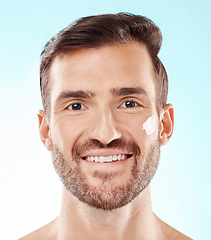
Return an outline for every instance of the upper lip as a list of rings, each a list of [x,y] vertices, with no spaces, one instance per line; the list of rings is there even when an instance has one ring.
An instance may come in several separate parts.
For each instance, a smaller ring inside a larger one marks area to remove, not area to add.
[[[92,150],[86,153],[81,156],[82,158],[84,157],[99,156],[106,156],[121,155],[132,155],[132,153],[125,151],[127,150],[113,149],[114,150],[110,149],[108,150]]]

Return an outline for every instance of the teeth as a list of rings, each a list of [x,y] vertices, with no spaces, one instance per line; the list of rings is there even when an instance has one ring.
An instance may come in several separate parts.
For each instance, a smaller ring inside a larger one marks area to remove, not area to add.
[[[85,158],[86,161],[93,162],[98,162],[103,163],[115,161],[125,160],[127,157],[127,155],[126,155],[122,154],[124,155],[119,155],[103,156],[89,156]]]

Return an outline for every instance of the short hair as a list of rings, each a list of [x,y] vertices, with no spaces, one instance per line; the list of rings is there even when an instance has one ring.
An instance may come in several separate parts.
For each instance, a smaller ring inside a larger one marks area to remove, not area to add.
[[[158,112],[166,104],[168,92],[168,79],[166,71],[158,56],[162,42],[162,35],[160,29],[149,19],[143,16],[126,13],[119,13],[117,14],[107,14],[85,17],[78,19],[68,26],[47,42],[41,54],[40,77],[40,86],[43,106],[48,115],[50,108],[50,80],[49,73],[52,62],[57,56],[61,56],[74,50],[86,48],[99,48],[106,45],[123,44],[134,42],[145,45],[151,57],[155,75],[156,105]]]

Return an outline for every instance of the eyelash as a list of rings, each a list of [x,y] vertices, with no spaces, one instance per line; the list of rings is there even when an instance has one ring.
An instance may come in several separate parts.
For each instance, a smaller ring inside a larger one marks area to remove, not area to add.
[[[131,99],[128,99],[124,101],[119,107],[120,109],[122,106],[122,105],[127,103],[128,102],[134,103],[135,105],[136,106],[126,107],[126,106],[122,108],[134,108],[140,106],[138,107],[142,107],[142,105]]]
[[[138,107],[142,107],[142,105],[131,99],[132,100],[128,99],[124,101],[118,108],[134,108],[140,106]],[[73,111],[78,111],[86,109],[86,106],[80,102],[74,102],[70,104],[69,104],[66,109]],[[122,107],[122,105],[127,103],[128,102],[136,104],[134,105],[136,106],[132,106],[128,107],[126,106]],[[78,109],[70,109],[75,105],[80,105],[80,108]]]
[[[80,102],[74,102],[69,105],[68,106],[66,109],[73,111],[85,110],[84,109],[86,108],[85,105]],[[69,109],[74,106],[72,105],[77,105],[76,104],[81,106],[83,108],[81,109],[82,108],[78,109]]]

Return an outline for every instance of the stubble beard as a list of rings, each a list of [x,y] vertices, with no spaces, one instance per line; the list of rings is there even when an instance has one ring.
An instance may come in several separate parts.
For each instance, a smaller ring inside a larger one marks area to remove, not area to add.
[[[129,142],[122,139],[116,139],[106,146],[96,140],[90,140],[80,145],[75,145],[70,156],[66,157],[64,153],[52,142],[51,147],[52,156],[54,167],[66,189],[81,201],[95,208],[107,210],[111,210],[123,207],[137,197],[150,183],[157,169],[160,156],[160,144],[158,139],[149,147],[147,151],[141,151],[137,144],[133,142]],[[95,172],[98,178],[102,178],[104,183],[97,186],[90,185],[86,179],[86,174],[81,169],[80,161],[82,161],[81,156],[87,149],[97,149],[101,148],[110,149],[114,149],[116,148],[129,151],[133,153],[133,158],[132,156],[133,164],[131,170],[131,176],[128,181],[120,186],[115,187],[107,180],[113,178],[112,173],[105,173]]]

